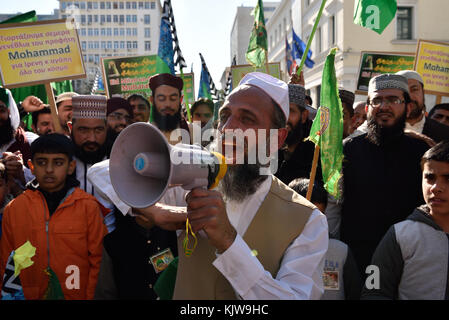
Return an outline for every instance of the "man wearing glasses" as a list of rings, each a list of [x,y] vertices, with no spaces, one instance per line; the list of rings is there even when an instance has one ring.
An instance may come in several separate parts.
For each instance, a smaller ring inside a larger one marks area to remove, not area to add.
[[[420,159],[429,147],[424,141],[404,134],[407,111],[411,102],[408,86],[407,79],[401,75],[385,74],[370,79],[366,109],[367,115],[368,132],[359,136],[347,139],[344,143],[343,182],[344,197],[342,205],[341,240],[351,247],[363,278],[367,276],[366,269],[376,247],[390,226],[405,219],[416,207],[422,204]]]
[[[133,108],[128,101],[122,98],[118,97],[114,97],[107,100],[107,120],[108,132],[112,133],[116,137],[124,128],[133,123]]]

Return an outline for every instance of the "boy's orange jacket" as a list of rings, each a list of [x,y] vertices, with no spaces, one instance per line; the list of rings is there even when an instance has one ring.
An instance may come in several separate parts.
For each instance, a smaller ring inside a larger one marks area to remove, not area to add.
[[[3,229],[2,237],[0,241],[0,287],[3,280],[5,266],[10,253],[29,240],[36,249],[35,256],[30,260],[35,261],[33,265],[21,271],[20,278],[24,294],[26,299],[41,299],[47,289],[48,277],[44,271],[49,265],[56,274],[62,287],[65,299],[93,299],[102,256],[102,240],[107,231],[102,217],[110,210],[104,207],[91,195],[76,187],[58,207],[50,218],[48,208],[43,194],[37,190],[27,190],[13,201],[5,208],[2,225]]]

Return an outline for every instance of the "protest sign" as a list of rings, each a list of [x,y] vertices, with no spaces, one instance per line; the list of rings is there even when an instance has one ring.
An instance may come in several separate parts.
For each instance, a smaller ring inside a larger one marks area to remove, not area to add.
[[[255,67],[248,64],[249,65],[241,65],[231,66],[232,82],[232,88],[236,88],[241,79],[248,73],[255,72],[255,71],[259,72],[266,73],[266,67],[265,65],[260,68],[255,68]],[[281,79],[280,67],[280,63],[278,62],[273,62],[275,63],[270,63],[268,64],[269,74],[274,77]]]
[[[52,82],[86,77],[79,41],[76,29],[67,27],[65,20],[50,20],[28,23],[6,24],[0,25],[0,71],[2,83],[5,87],[12,88]]]
[[[412,70],[413,68],[415,58],[413,53],[385,52],[366,52],[362,51],[360,60],[358,78],[356,90],[356,94],[362,94],[366,96],[370,79],[378,75],[388,73],[395,73],[402,70]]]
[[[422,76],[424,82],[425,92],[428,94],[433,94],[437,95],[437,104],[442,95],[449,96],[449,43],[445,43],[423,40],[419,40],[417,47],[414,69],[416,71]]]
[[[104,82],[103,82],[106,93],[108,97],[119,95],[125,99],[131,95],[137,93],[143,95],[147,100],[151,96],[151,92],[149,88],[149,78],[159,72],[157,66],[161,64],[162,60],[156,55],[149,55],[145,56],[131,56],[107,58],[102,58],[102,70]],[[184,74],[184,84],[186,97],[183,99],[189,103],[193,103],[195,99],[194,92],[193,73]],[[177,76],[182,77],[179,74]]]

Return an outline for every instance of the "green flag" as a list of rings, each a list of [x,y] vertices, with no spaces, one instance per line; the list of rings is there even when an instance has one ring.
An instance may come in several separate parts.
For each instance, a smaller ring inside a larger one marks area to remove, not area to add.
[[[249,43],[248,49],[246,53],[246,58],[249,63],[254,66],[258,68],[262,67],[265,61],[265,54],[268,49],[267,44],[267,32],[265,26],[264,12],[262,0],[258,0],[258,3],[250,15],[254,15],[255,20]]]
[[[368,28],[380,34],[384,31],[384,30],[390,23],[396,15],[397,7],[397,0],[355,0],[354,11],[354,15],[353,19],[355,24]]]
[[[34,10],[32,11],[26,12],[26,13],[14,16],[8,19],[1,22],[0,21],[1,24],[12,23],[19,23],[32,22],[36,22],[37,20],[36,12]]]
[[[334,63],[335,59],[336,48],[333,48],[327,57],[325,63],[322,76],[320,102],[320,106],[311,128],[309,139],[320,147],[320,152],[322,171],[324,186],[328,193],[336,198],[340,198],[340,191],[338,187],[338,183],[341,176],[341,172],[343,155],[343,116],[342,107],[338,92],[336,76]]]

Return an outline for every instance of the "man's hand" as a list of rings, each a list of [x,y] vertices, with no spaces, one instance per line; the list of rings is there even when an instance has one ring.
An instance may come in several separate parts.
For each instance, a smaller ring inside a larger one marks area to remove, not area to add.
[[[18,179],[24,186],[25,182],[25,179],[23,169],[23,160],[22,155],[20,151],[17,151],[13,153],[9,152],[4,152],[3,155],[3,162],[7,171],[8,175],[9,178]]]
[[[182,207],[171,206],[158,203],[154,205],[146,208],[141,209],[133,208],[133,212],[144,215],[143,216],[147,219],[148,223],[152,223],[160,228],[165,230],[174,231],[180,229],[185,229],[185,222],[187,217],[186,208]]]
[[[25,98],[26,99],[22,102],[22,106],[26,112],[34,112],[43,109],[46,105],[37,97],[33,96],[29,96]]]
[[[187,216],[194,232],[196,232],[201,229],[205,231],[211,244],[218,249],[218,253],[222,253],[230,247],[234,241],[237,233],[228,218],[225,204],[220,193],[216,191],[207,190],[202,188],[196,188],[186,195],[187,209]]]
[[[305,87],[305,82],[303,72],[302,70],[298,76],[297,71],[299,68],[299,64],[295,69],[291,76],[289,83],[290,84],[297,84],[302,86]]]

